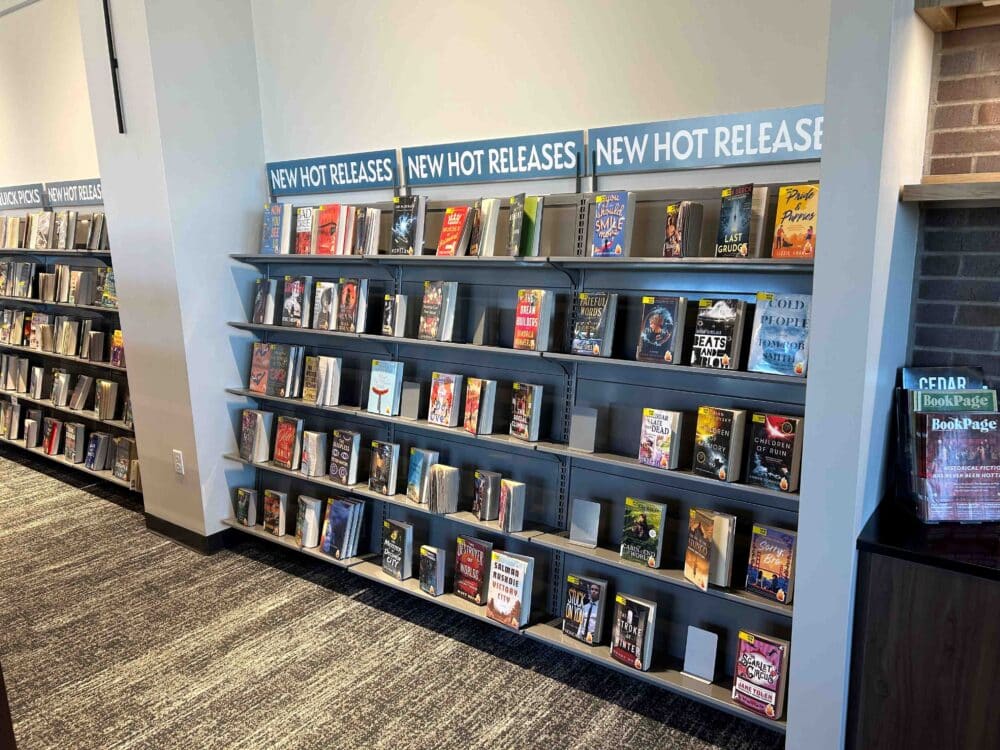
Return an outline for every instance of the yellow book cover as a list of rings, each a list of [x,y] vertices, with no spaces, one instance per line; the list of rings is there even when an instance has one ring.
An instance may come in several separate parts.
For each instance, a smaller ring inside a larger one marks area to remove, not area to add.
[[[779,189],[771,258],[813,258],[815,254],[816,240],[816,227],[818,211],[819,186],[814,184],[784,186]]]

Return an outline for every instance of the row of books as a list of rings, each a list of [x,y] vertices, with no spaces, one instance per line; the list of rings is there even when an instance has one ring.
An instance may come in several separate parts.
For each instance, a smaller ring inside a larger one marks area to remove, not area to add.
[[[118,382],[94,378],[84,374],[77,374],[75,385],[71,382],[72,374],[60,368],[47,369],[41,366],[31,366],[29,359],[3,353],[0,357],[0,388],[15,394],[23,394],[33,399],[40,400],[48,398],[53,406],[84,412],[96,419],[108,421],[115,419],[118,411]],[[131,410],[130,401],[126,396],[123,418],[126,427],[131,427]]]
[[[686,296],[641,296],[642,312],[634,356],[637,361],[665,364],[689,363],[693,366],[738,370],[745,359],[748,371],[804,377],[807,371],[811,295],[758,292],[754,307],[738,298],[710,297],[699,299],[695,316],[689,316]],[[310,276],[285,276],[280,319],[277,315],[278,279],[257,279],[250,319],[251,323],[359,334],[366,330],[368,279],[341,278],[336,281],[316,281]],[[569,353],[597,357],[612,356],[619,295],[611,291],[579,292],[572,301]],[[542,289],[520,289],[514,311],[513,349],[532,351],[550,351],[556,293]],[[458,282],[425,281],[416,339],[453,342],[458,301]],[[408,295],[388,294],[383,298],[381,335],[404,336]],[[747,355],[746,343],[751,306],[754,310]],[[477,331],[485,327],[485,322],[476,321]]]
[[[769,248],[764,239],[764,222],[768,196],[767,187],[746,184],[723,188],[714,256],[720,258],[764,257],[766,250],[772,258],[813,258],[815,253],[819,187],[815,183],[779,187],[773,237]],[[338,204],[294,207],[290,204],[272,203],[265,205],[260,254],[378,255],[381,213],[378,209]],[[446,207],[434,254],[440,256],[495,256],[501,200],[497,198],[482,198],[471,204]],[[624,257],[630,255],[637,196],[629,191],[614,191],[595,195],[590,230],[590,256],[595,257]],[[521,193],[507,199],[507,242],[500,251],[507,256],[539,256],[545,197]],[[696,201],[665,202],[662,257],[690,257],[700,255],[704,206]],[[394,198],[389,254],[423,255],[426,197],[413,195]]]
[[[21,347],[31,350],[73,357],[93,362],[108,362],[115,367],[125,367],[123,334],[120,329],[112,329],[109,340],[106,332],[95,328],[99,323],[90,318],[82,318],[8,308],[0,308],[0,344]]]
[[[85,212],[74,210],[53,211],[44,210],[19,216],[12,215],[0,220],[0,248],[5,249],[23,248],[28,249],[89,250],[107,250],[109,246],[107,224],[104,212]]]
[[[902,494],[911,499],[919,518],[926,522],[956,521],[973,522],[1000,520],[1000,418],[996,390],[988,386],[980,367],[942,367],[938,368],[902,368],[901,385],[896,392],[898,455],[898,482]]]
[[[44,302],[103,307],[117,310],[117,294],[113,269],[109,267],[91,267],[75,269],[67,264],[54,264],[51,271],[39,271],[37,264],[32,261],[0,261],[0,295],[14,298],[29,299]]]

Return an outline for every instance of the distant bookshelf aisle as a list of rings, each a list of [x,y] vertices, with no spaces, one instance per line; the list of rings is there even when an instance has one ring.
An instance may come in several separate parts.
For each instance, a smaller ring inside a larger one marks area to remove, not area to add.
[[[233,528],[337,560],[358,560],[348,570],[783,731],[783,702],[790,644],[797,516],[818,184],[677,191],[629,191],[435,202],[414,195],[362,206],[266,206],[260,255],[234,254],[262,272],[246,295],[247,319],[229,324],[252,335],[246,385],[226,389],[261,406],[241,411],[237,452],[224,457],[258,469],[254,486],[234,488]]]
[[[68,208],[20,214],[7,212],[0,216],[0,364],[0,438],[2,442],[110,483],[142,492],[127,378],[123,336],[117,320],[117,294],[104,212]]]

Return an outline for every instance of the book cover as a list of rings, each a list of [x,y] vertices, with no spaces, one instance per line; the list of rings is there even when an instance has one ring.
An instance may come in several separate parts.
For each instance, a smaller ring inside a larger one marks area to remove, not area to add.
[[[627,497],[625,505],[620,550],[620,555],[623,560],[640,564],[652,568],[658,568],[660,564],[660,553],[662,546],[662,534],[665,522],[666,508],[663,504]]]
[[[382,569],[389,575],[398,580],[404,580],[410,577],[410,558],[413,528],[410,524],[400,521],[387,519],[383,522],[382,543]]]
[[[255,490],[247,488],[237,488],[236,499],[235,517],[237,522],[244,526],[254,526],[256,523],[256,512],[257,494]],[[93,447],[95,455],[97,450],[95,442],[91,441],[91,446],[88,446],[88,459],[87,463],[88,467],[93,468],[94,461],[90,459],[91,447]]]
[[[715,247],[715,257],[748,257],[750,253],[751,221],[754,185],[750,183],[737,186],[724,188],[721,193],[721,202],[719,223]]]
[[[418,226],[419,196],[395,196],[392,221],[390,253],[412,255],[417,254],[415,245]]]
[[[277,418],[273,459],[275,463],[289,469],[296,469],[299,459],[297,448],[302,426],[302,420],[282,415]]]
[[[287,494],[271,490],[264,490],[263,526],[266,532],[283,537],[286,533],[285,526],[285,507],[287,500]]]
[[[432,376],[428,414],[428,423],[449,427],[457,426],[462,376],[451,374],[434,372]]]
[[[483,199],[477,199],[470,208],[468,221],[471,222],[467,254],[470,256],[479,256],[480,243],[483,235]]]
[[[755,524],[752,530],[751,544],[746,582],[747,590],[783,604],[790,604],[792,600],[796,533],[763,525]]]
[[[380,360],[373,360],[372,365],[367,408],[369,412],[391,416],[398,413],[401,392],[403,372],[403,363]]]
[[[511,628],[518,629],[528,624],[531,607],[531,596],[534,559],[508,552],[494,550],[491,554],[491,560],[488,601],[486,609],[486,616]]]
[[[395,487],[396,463],[398,459],[399,444],[380,441],[372,441],[371,448],[371,460],[369,480],[369,488],[373,491],[385,495],[395,495]]]
[[[732,696],[734,701],[763,716],[776,720],[781,718],[784,699],[785,675],[787,667],[789,645],[787,641],[739,630]]]
[[[454,256],[464,254],[464,240],[468,240],[470,210],[469,206],[455,206],[446,208],[438,243],[436,256]]]
[[[679,438],[680,423],[682,417],[681,412],[644,408],[640,434],[638,460],[642,464],[662,469],[677,469],[679,446],[675,443]]]
[[[251,323],[272,325],[274,321],[274,297],[277,285],[276,280],[263,278],[256,281],[251,317]]]
[[[543,305],[546,294],[545,290],[535,289],[519,289],[515,312],[515,322],[513,344],[514,349],[537,351],[547,348],[542,341],[540,330],[542,326]]]
[[[443,589],[445,558],[445,554],[443,549],[423,544],[420,548],[419,575],[419,581],[420,589],[431,596],[438,596],[444,593]]]
[[[813,258],[815,254],[819,191],[819,186],[814,184],[804,184],[779,187],[774,237],[771,258]]]
[[[569,574],[567,580],[566,596],[562,620],[562,633],[591,645],[598,645],[602,640],[605,600],[607,582],[601,579],[592,578]]]
[[[418,337],[423,340],[441,340],[442,319],[445,311],[447,282],[441,281],[425,281],[419,322]]]
[[[483,521],[494,520],[498,519],[500,487],[502,478],[498,472],[482,470],[477,469],[474,473],[474,491],[472,511],[478,519]]]
[[[509,202],[508,224],[509,230],[508,235],[507,254],[510,256],[519,256],[521,251],[522,235],[522,230],[524,222],[524,211],[526,195],[523,193],[510,197]]]
[[[342,220],[341,213],[341,206],[337,204],[328,204],[315,207],[312,218],[316,224],[316,243],[314,253],[318,255],[327,255],[338,254],[338,237],[338,232],[343,235],[343,228],[339,226]]]
[[[348,430],[336,429],[332,432],[330,461],[329,466],[330,477],[335,481],[343,485],[352,485],[356,483],[356,471],[360,446],[360,433]]]
[[[615,604],[611,646],[610,651],[612,658],[626,665],[639,670],[648,670],[651,655],[650,650],[652,639],[647,631],[651,631],[655,626],[655,604],[633,597],[617,594],[615,598]]]
[[[296,517],[295,543],[305,549],[313,548],[319,545],[320,521],[322,513],[322,500],[302,495],[298,499],[298,505]]]
[[[640,361],[663,363],[670,364],[679,359],[682,349],[687,300],[683,297],[661,296],[643,296],[642,301],[642,319],[636,351],[636,359]]]
[[[337,319],[336,314],[339,299],[337,283],[318,280],[315,284],[315,293],[313,328],[320,330],[333,330]]]
[[[1000,494],[997,487],[1000,474],[1000,414],[993,412],[963,413],[921,413],[916,415],[918,516],[926,521],[955,521],[1000,520]]]
[[[690,363],[694,366],[719,369],[738,369],[742,331],[742,324],[746,303],[738,299],[703,298],[699,302],[698,311],[692,345]]]
[[[688,538],[684,564],[684,577],[703,591],[707,591],[708,587],[714,535],[714,517],[706,512],[692,508],[689,512]]]
[[[492,543],[474,538],[459,536],[456,542],[456,557],[454,590],[456,595],[478,605],[485,604],[488,596],[489,588],[489,571],[488,566],[493,547]]]
[[[249,378],[249,390],[253,392],[265,394],[268,392],[268,384],[270,368],[271,350],[271,345],[266,343],[258,342],[254,342],[252,349],[252,359],[251,370]]]
[[[321,547],[322,552],[329,554],[337,559],[345,559],[349,540],[348,535],[352,512],[352,503],[342,498],[331,498],[328,503],[326,519],[324,525],[323,541]]]
[[[313,227],[314,209],[311,207],[296,207],[296,214],[295,245],[295,254],[311,254],[313,249]]]
[[[811,295],[781,294],[760,291],[756,297],[756,305],[748,364],[748,371],[805,377],[808,363],[808,342]]]
[[[737,410],[726,409],[707,406],[700,406],[698,412],[696,431],[693,473],[726,481],[734,481],[736,477],[732,469],[739,466],[739,460],[734,460],[740,447],[742,433],[737,424]]]
[[[278,396],[285,396],[289,377],[289,371],[291,364],[291,347],[283,344],[271,344],[268,362],[268,372],[266,385],[267,389],[267,395]]]
[[[438,463],[439,457],[439,452],[411,447],[407,479],[406,495],[408,500],[415,503],[423,503],[427,502],[428,483],[431,466]]]
[[[587,356],[610,356],[613,336],[615,312],[618,297],[617,293],[599,292],[579,292],[573,309],[571,353]]]
[[[538,418],[535,412],[540,406],[536,397],[536,387],[539,391],[538,395],[540,398],[540,387],[530,384],[514,383],[512,387],[512,412],[510,426],[510,435],[528,441],[537,440],[537,426]]]
[[[479,429],[480,407],[482,394],[483,380],[478,378],[469,378],[466,385],[465,408],[463,424],[463,428],[468,432],[472,434],[477,434]]]
[[[627,237],[629,206],[629,193],[625,191],[615,191],[595,196],[594,211],[591,236],[591,257],[622,257],[628,255],[628,246]]]
[[[288,327],[308,327],[308,304],[306,299],[309,277],[298,277],[286,276],[284,280],[284,299],[282,307],[282,325]]]
[[[282,254],[288,251],[282,247],[282,223],[285,212],[284,205],[280,203],[266,203],[264,207],[260,254]]]
[[[342,332],[357,333],[363,286],[360,279],[340,278],[338,286],[338,298],[336,314],[336,330]]]
[[[750,419],[749,454],[747,470],[747,483],[783,492],[793,492],[798,489],[801,452],[801,418],[755,412]]]

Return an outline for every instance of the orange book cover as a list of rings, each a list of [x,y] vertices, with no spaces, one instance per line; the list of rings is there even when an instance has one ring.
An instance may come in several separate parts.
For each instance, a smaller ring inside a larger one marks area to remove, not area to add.
[[[468,206],[447,207],[438,241],[437,256],[455,256],[465,230],[465,226],[470,210]]]
[[[337,247],[338,228],[340,223],[340,204],[326,204],[314,209],[313,221],[318,225],[315,254],[320,255],[331,255],[336,253]]]
[[[784,186],[779,189],[771,258],[813,258],[815,254],[816,240],[816,229],[818,210],[819,186],[814,184]]]

